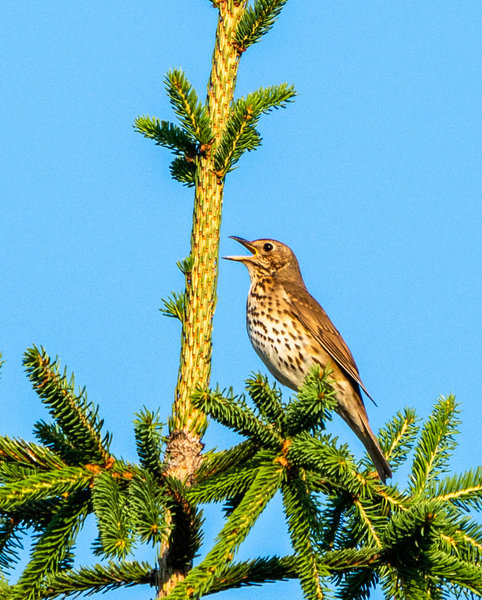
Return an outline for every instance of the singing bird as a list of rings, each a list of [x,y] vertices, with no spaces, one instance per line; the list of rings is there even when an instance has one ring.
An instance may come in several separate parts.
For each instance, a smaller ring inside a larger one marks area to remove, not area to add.
[[[275,378],[284,385],[298,391],[313,364],[331,368],[338,404],[337,411],[362,442],[371,458],[380,478],[384,482],[392,475],[390,467],[369,424],[366,410],[361,395],[361,389],[371,398],[361,380],[355,360],[341,335],[335,327],[322,307],[307,291],[301,273],[298,261],[294,253],[287,245],[272,239],[261,239],[250,241],[234,236],[230,237],[242,245],[252,254],[243,256],[229,256],[224,258],[242,263],[247,267],[251,281],[247,302],[246,322],[249,338],[255,350]]]

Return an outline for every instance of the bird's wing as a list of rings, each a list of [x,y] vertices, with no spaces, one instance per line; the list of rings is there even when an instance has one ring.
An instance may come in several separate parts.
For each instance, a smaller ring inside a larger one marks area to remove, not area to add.
[[[324,310],[314,298],[303,288],[302,290],[296,289],[290,289],[288,295],[290,299],[290,309],[294,317],[298,319],[303,326],[311,333],[324,349],[349,376],[358,383],[369,398],[373,400],[361,380],[357,366],[353,357],[349,349],[341,335],[335,327]]]

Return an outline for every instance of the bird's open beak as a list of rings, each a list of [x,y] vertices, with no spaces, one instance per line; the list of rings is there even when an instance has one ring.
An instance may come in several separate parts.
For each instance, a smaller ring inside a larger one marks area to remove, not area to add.
[[[256,248],[248,241],[242,238],[234,236],[228,236],[232,239],[238,242],[250,251],[252,255],[256,255]],[[248,254],[244,256],[229,256],[221,257],[224,259],[236,261],[245,261],[251,258]]]

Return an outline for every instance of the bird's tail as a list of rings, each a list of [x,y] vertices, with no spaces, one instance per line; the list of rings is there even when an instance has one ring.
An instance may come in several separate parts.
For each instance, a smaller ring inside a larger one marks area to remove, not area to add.
[[[385,483],[386,479],[392,477],[392,471],[374,434],[370,427],[366,411],[360,396],[351,393],[348,397],[339,394],[337,411],[350,427],[364,445],[375,467],[382,482]]]
[[[373,463],[382,482],[385,483],[387,478],[392,478],[392,471],[380,447],[378,442],[370,428],[368,428],[363,436],[359,436],[367,451]]]

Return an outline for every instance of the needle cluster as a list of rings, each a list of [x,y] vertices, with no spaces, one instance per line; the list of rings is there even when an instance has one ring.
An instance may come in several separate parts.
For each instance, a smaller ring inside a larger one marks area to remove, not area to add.
[[[195,598],[236,587],[292,578],[300,580],[305,599],[323,598],[335,592],[342,599],[363,599],[377,583],[389,598],[444,598],[451,592],[471,598],[482,590],[482,529],[472,514],[482,508],[482,467],[455,476],[448,474],[449,458],[455,448],[459,412],[454,397],[440,398],[426,422],[421,425],[412,409],[398,413],[379,433],[379,441],[394,470],[408,468],[407,483],[381,484],[367,457],[357,460],[347,446],[326,432],[325,428],[337,404],[329,374],[314,368],[295,398],[284,401],[278,388],[256,373],[246,382],[247,397],[212,389],[195,391],[193,401],[197,408],[246,439],[230,449],[207,452],[191,486],[168,475],[166,445],[158,415],[144,408],[133,423],[139,464],[127,463],[110,452],[111,435],[104,431],[98,408],[87,401],[85,390],[75,391],[73,380],[42,349],[32,348],[25,355],[25,367],[34,388],[53,419],[35,424],[36,443],[0,436],[0,567],[5,575],[11,570],[28,535],[34,538],[29,560],[14,585],[0,579],[0,598],[16,600],[62,597],[135,585],[150,585],[162,590],[172,570],[188,570],[187,576],[165,594],[171,599]],[[287,528],[294,554],[281,557],[255,556],[251,561],[235,562],[235,554],[276,492],[281,492]],[[212,547],[195,566],[193,562],[202,542],[202,505],[219,502],[224,507],[224,523]],[[73,569],[76,538],[89,514],[95,515],[98,533],[91,546],[100,563]],[[134,550],[142,544],[153,546],[153,563],[133,561]],[[167,565],[161,553],[166,543],[170,549]]]

